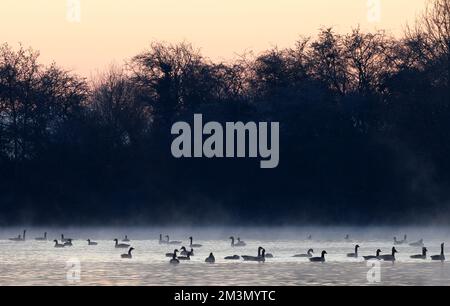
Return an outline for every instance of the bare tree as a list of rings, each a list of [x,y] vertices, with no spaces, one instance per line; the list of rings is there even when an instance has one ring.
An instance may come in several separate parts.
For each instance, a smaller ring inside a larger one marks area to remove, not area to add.
[[[312,43],[309,53],[312,74],[318,79],[323,81],[330,86],[330,88],[336,91],[341,95],[345,95],[349,89],[349,81],[350,75],[349,75],[347,59],[344,48],[342,38],[340,35],[334,33],[332,29],[328,28],[321,31],[317,40]]]
[[[435,65],[444,70],[444,82],[449,86],[450,64],[450,0],[430,0],[424,14],[417,21],[413,27],[408,27],[406,33],[406,41],[411,51],[414,55],[417,64],[421,67]]]

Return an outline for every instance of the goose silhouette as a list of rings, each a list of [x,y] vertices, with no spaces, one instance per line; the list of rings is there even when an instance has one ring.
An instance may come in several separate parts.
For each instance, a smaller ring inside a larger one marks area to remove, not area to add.
[[[376,252],[376,255],[374,256],[363,256],[363,257],[366,261],[371,260],[378,259],[379,261],[380,257],[380,253],[382,252],[379,248]]]
[[[326,250],[322,251],[321,257],[315,257],[309,258],[310,262],[323,262],[321,263],[325,262],[325,255],[328,253],[325,251]]]
[[[292,257],[301,258],[309,258],[313,257],[314,250],[313,249],[309,249],[307,253],[305,254],[297,254]]]
[[[442,243],[441,246],[441,253],[439,255],[435,255],[431,256],[431,259],[434,261],[443,261],[441,262],[445,261],[444,248],[444,243]]]
[[[410,256],[411,259],[421,259],[425,260],[427,257],[427,253],[428,251],[426,247],[423,247],[422,250],[422,254],[414,255]]]
[[[134,249],[135,248],[131,247],[128,252],[127,254],[123,254],[122,253],[121,258],[126,259],[132,259],[132,252]]]

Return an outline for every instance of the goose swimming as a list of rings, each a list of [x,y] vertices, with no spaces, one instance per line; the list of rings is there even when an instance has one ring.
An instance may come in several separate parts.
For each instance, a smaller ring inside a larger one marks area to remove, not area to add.
[[[243,246],[246,246],[246,244],[243,240],[242,242],[240,237],[237,238],[237,243],[234,245],[239,247]]]
[[[182,246],[180,250],[181,250],[180,255],[186,256],[188,253],[188,251],[187,251],[185,246]]]
[[[293,257],[300,258],[309,258],[313,257],[314,250],[313,249],[309,249],[307,252],[307,254],[298,254],[293,256]]]
[[[54,247],[57,248],[63,248],[66,246],[63,244],[61,244],[57,241],[59,240],[54,240],[55,244]]]
[[[121,243],[121,244],[118,243],[118,239],[117,238],[113,240],[115,243],[115,248],[129,248],[130,246],[129,244],[125,244]]]
[[[205,260],[206,263],[215,263],[215,258],[213,254],[214,253],[210,253],[209,258],[208,256]]]
[[[170,241],[169,235],[167,235],[165,236],[167,240],[167,244],[172,245],[179,245],[183,242],[179,241]]]
[[[64,246],[72,247],[73,246],[72,241],[72,239],[68,239],[65,243],[64,241]]]
[[[258,255],[256,256],[242,255],[242,257],[244,260],[245,261],[250,261],[255,260],[261,256],[261,250],[263,249],[262,247],[258,247]]]
[[[321,257],[315,257],[309,258],[310,262],[325,262],[325,255],[328,253],[325,251],[326,250],[322,251]]]
[[[162,239],[162,234],[160,234],[159,239],[159,244],[168,244],[168,242]]]
[[[414,255],[410,256],[411,259],[421,259],[425,260],[427,257],[427,250],[428,252],[427,248],[423,247],[422,250],[422,254]]]
[[[34,239],[37,241],[47,241],[47,232],[45,232],[43,237],[38,237]]]
[[[388,255],[380,255],[379,258],[384,261],[389,261],[394,262],[396,260],[395,256],[396,252],[397,254],[398,252],[394,246],[392,249],[392,253]]]
[[[223,259],[227,260],[240,260],[241,257],[238,255],[234,255],[232,256],[228,256]]]
[[[376,252],[376,255],[374,256],[363,256],[363,257],[366,261],[371,260],[378,259],[379,261],[380,257],[380,253],[382,252],[379,248]]]
[[[131,247],[128,252],[127,254],[123,254],[122,253],[121,258],[126,259],[132,259],[132,252],[134,249],[135,248]]]
[[[64,242],[69,242],[69,240],[72,241],[74,240],[71,238],[66,238],[65,239],[64,234],[61,234],[61,242],[66,243]]]
[[[190,247],[195,248],[202,247],[202,245],[200,244],[193,244],[193,237],[191,237],[193,236],[189,237],[190,243]]]
[[[411,243],[408,245],[411,246],[424,247],[424,241],[425,240],[421,239],[419,241]]]
[[[98,243],[90,240],[89,238],[87,241],[89,246],[94,246],[98,245]]]
[[[180,255],[187,256],[187,255],[192,256],[194,256],[194,251],[192,247],[190,250],[191,251],[187,251],[186,247],[183,246],[181,249]]]
[[[176,265],[180,263],[180,262],[177,258],[176,254],[178,251],[179,250],[175,250],[173,254],[171,261],[170,259],[170,264]]]
[[[23,237],[22,235],[18,235],[18,237],[10,238],[9,239],[10,241],[21,242],[25,241],[26,239],[26,230],[23,231]]]
[[[123,240],[122,238],[122,242],[130,242],[130,240],[126,234]]]
[[[434,261],[445,261],[444,248],[444,243],[442,243],[441,246],[441,251],[440,255],[435,255],[431,256],[431,259]]]
[[[234,247],[242,247],[246,246],[246,244],[243,240],[242,242],[238,236],[237,241],[238,242],[235,242],[235,238],[232,236],[228,239],[231,239],[231,246]]]
[[[258,254],[255,258],[255,256],[251,256],[245,255],[241,257],[245,260],[243,261],[251,261],[264,262],[266,257],[266,253],[265,255],[266,250],[263,247],[259,247],[258,250]]]
[[[355,247],[355,252],[353,253],[349,253],[348,252],[347,257],[354,258],[358,258],[358,250],[360,247],[361,246],[357,245]]]

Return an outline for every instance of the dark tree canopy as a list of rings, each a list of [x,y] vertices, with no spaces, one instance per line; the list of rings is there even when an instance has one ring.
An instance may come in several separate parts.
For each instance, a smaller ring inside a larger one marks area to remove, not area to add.
[[[352,223],[447,222],[450,215],[450,93],[449,87],[450,35],[450,0],[434,0],[421,18],[399,39],[382,32],[366,33],[357,28],[347,34],[336,34],[331,27],[322,29],[316,38],[300,38],[292,48],[280,49],[275,47],[260,54],[247,54],[229,62],[212,62],[187,42],[172,44],[157,42],[128,61],[124,67],[114,67],[90,82],[53,64],[49,66],[38,64],[39,53],[31,49],[13,48],[6,44],[0,46],[0,224],[31,223],[113,223],[120,219],[126,222],[154,224],[185,222],[208,223]],[[206,121],[280,121],[280,166],[273,170],[262,170],[252,160],[176,160],[170,153],[171,125],[178,120],[192,121],[193,113],[202,113]]]

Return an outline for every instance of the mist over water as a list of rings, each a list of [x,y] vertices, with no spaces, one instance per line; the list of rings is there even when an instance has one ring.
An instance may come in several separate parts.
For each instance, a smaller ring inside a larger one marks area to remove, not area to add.
[[[161,228],[149,227],[121,228],[117,227],[63,228],[27,228],[27,240],[23,242],[14,242],[7,239],[22,233],[24,227],[0,228],[0,285],[201,285],[371,285],[366,278],[371,267],[361,259],[347,258],[346,254],[354,251],[355,243],[360,245],[359,255],[373,255],[378,247],[386,254],[390,254],[394,235],[401,239],[408,234],[408,243],[423,239],[430,255],[440,254],[440,243],[449,241],[450,227],[310,227],[195,227]],[[410,255],[421,254],[421,247],[412,247],[407,244],[396,246],[398,251],[396,263],[381,262],[381,285],[450,285],[450,265],[446,263],[410,259]],[[170,235],[170,240],[179,240],[189,249],[188,237],[193,236],[194,242],[204,245],[194,250],[195,256],[188,262],[182,262],[177,266],[171,266],[165,253],[180,249],[181,245],[159,245],[159,234]],[[265,263],[254,263],[241,261],[226,261],[223,257],[231,255],[256,255],[259,245],[275,256],[267,259]],[[119,257],[128,250],[114,248],[113,238],[122,239],[126,234],[131,240],[130,245],[135,248],[132,260],[126,260]],[[295,254],[306,253],[309,248],[313,248],[317,257],[323,249],[327,251],[326,263],[315,264],[304,258],[293,258]],[[81,276],[79,282],[72,283],[67,280],[68,260],[79,260]],[[74,239],[74,246],[60,249],[54,248],[53,239],[60,239],[61,234]],[[229,236],[240,237],[248,244],[244,247],[231,247]],[[210,265],[203,262],[210,252],[214,253],[217,264]],[[41,237],[47,230],[49,242],[34,241],[34,237]],[[99,246],[87,246],[87,238],[97,241]],[[343,239],[349,233],[351,241]],[[312,240],[307,240],[308,235],[312,235]]]

